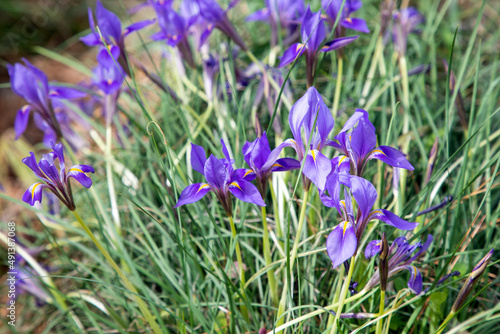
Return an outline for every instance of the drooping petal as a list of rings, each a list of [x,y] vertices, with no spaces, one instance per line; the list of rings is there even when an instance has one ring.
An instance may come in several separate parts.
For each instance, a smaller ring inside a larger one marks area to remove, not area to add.
[[[15,139],[16,140],[23,134],[27,127],[29,120],[29,116],[32,109],[30,105],[25,105],[18,111],[16,116],[14,125],[15,131],[16,136]]]
[[[196,183],[198,184],[193,184],[189,186],[184,189],[179,197],[178,201],[174,207],[175,208],[179,207],[186,204],[190,204],[198,201],[206,195],[211,189],[209,183]]]
[[[258,10],[248,16],[247,15],[246,21],[268,21],[270,16],[270,12],[269,8],[265,8]]]
[[[302,56],[306,49],[304,44],[298,43],[296,43],[292,45],[282,54],[284,55],[280,58],[280,62],[278,68],[281,68],[293,62],[298,58]]]
[[[337,38],[329,42],[325,43],[325,44],[320,50],[320,52],[327,52],[340,49],[351,43],[359,37],[360,36],[353,36],[351,37],[345,37]]]
[[[369,242],[365,250],[365,258],[368,259],[378,254],[379,253],[381,248],[382,242],[381,240],[374,240],[370,242]]]
[[[418,226],[418,223],[414,222],[415,223],[409,222],[403,219],[391,212],[383,209],[379,209],[372,212],[371,218],[376,219],[378,219],[392,226],[402,230],[411,230]]]
[[[68,170],[67,177],[69,178],[71,177],[78,181],[81,185],[89,189],[92,184],[92,180],[84,173],[94,173],[94,168],[90,166],[86,165],[75,165]]]
[[[331,161],[325,156],[317,150],[310,150],[307,155],[302,172],[308,178],[321,190],[324,190],[326,182],[326,179],[330,172],[332,168]]]
[[[326,246],[328,254],[332,262],[333,268],[335,268],[340,265],[353,256],[356,250],[357,246],[357,241],[353,226],[350,222],[344,221],[335,227],[333,231],[329,235],[327,239]]]
[[[415,169],[409,162],[406,158],[403,153],[396,149],[388,146],[379,146],[370,153],[368,159],[377,159],[391,166],[395,167],[402,168],[412,171]]]
[[[374,186],[367,180],[363,178],[356,176],[350,176],[351,190],[354,198],[361,212],[361,217],[360,221],[363,222],[367,219],[371,212],[373,206],[377,198],[377,192]]]
[[[350,18],[348,17],[343,20],[342,19],[341,25],[346,28],[365,33],[370,33],[370,30],[368,29],[366,21],[362,19],[358,18]]]
[[[262,167],[262,170],[267,170],[271,169],[278,159],[279,156],[284,147],[292,147],[296,149],[297,152],[297,143],[292,139],[288,139],[271,151],[266,162]]]
[[[277,160],[276,161],[272,166],[271,165],[273,171],[277,172],[293,170],[298,169],[300,169],[301,165],[300,162],[295,159],[291,158],[282,158]]]
[[[193,144],[191,144],[191,165],[194,170],[204,175],[204,167],[207,160],[205,151],[203,147]]]
[[[210,155],[206,162],[204,166],[204,175],[206,179],[208,184],[215,190],[224,190],[226,184],[229,179],[230,174],[228,173],[227,168],[223,163],[223,162],[212,155]]]
[[[412,292],[413,293],[417,295],[421,293],[422,291],[423,282],[422,281],[422,277],[420,271],[414,266],[407,266],[404,268],[411,272],[410,273],[410,278],[408,282],[408,286],[409,288]]]
[[[157,21],[154,19],[150,19],[152,20],[145,20],[134,23],[125,28],[122,33],[123,37],[125,37],[131,33],[142,29],[152,24]]]
[[[237,180],[243,179],[247,181],[252,181],[256,178],[257,174],[251,169],[247,169],[241,168],[243,169],[238,169],[234,170],[229,181],[230,183]]]
[[[23,201],[31,205],[32,206],[37,202],[41,202],[42,198],[42,189],[47,187],[47,185],[43,183],[39,182],[37,182],[30,186],[25,193],[22,198]]]
[[[45,181],[49,181],[48,180],[39,167],[35,156],[33,152],[30,152],[30,156],[26,157],[22,159],[22,162],[32,170],[36,176],[40,178]]]
[[[259,206],[266,206],[263,200],[261,195],[256,186],[249,182],[242,179],[234,181],[229,184],[229,191],[237,198],[245,202],[251,203],[255,204]]]
[[[82,98],[87,96],[87,94],[77,89],[68,87],[49,85],[50,90],[48,95],[52,98],[67,99],[75,99]]]

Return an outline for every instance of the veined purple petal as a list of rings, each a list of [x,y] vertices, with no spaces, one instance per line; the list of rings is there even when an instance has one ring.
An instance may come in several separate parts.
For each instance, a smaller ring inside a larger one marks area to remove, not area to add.
[[[107,67],[111,67],[115,66],[115,62],[117,62],[119,57],[120,57],[121,52],[119,47],[115,45],[109,44],[107,46],[102,46],[99,51],[97,56],[97,60],[99,64]]]
[[[188,186],[184,189],[181,194],[178,201],[174,207],[175,208],[179,207],[186,204],[190,204],[198,201],[206,195],[211,189],[209,184],[205,183],[199,183]]]
[[[368,259],[378,254],[380,251],[382,243],[382,240],[374,240],[370,242],[369,242],[365,250],[365,258]]]
[[[262,170],[267,170],[271,169],[278,159],[279,156],[284,147],[293,147],[297,152],[297,143],[292,139],[288,139],[283,142],[283,143],[279,145],[274,149],[273,149],[269,155],[266,163],[262,166]]]
[[[225,189],[226,184],[229,179],[230,174],[228,173],[227,168],[223,163],[223,162],[212,155],[210,155],[206,162],[204,166],[204,175],[206,179],[208,184],[214,189],[220,191]]]
[[[120,41],[122,29],[120,19],[112,12],[108,10],[104,7],[100,1],[97,1],[96,6],[96,15],[98,26],[101,31],[102,36],[107,39],[112,36],[117,44]]]
[[[30,64],[32,66],[24,66],[17,62],[14,66],[8,64],[8,70],[10,78],[11,88],[13,92],[22,97],[31,104],[45,106],[48,92],[48,89],[45,89],[48,85],[46,76],[40,71],[34,72],[35,67]]]
[[[341,25],[346,28],[365,33],[370,33],[370,30],[368,29],[366,21],[362,19],[358,18],[350,18],[348,17],[343,20],[342,19]]]
[[[409,288],[412,292],[413,293],[417,295],[421,293],[422,291],[422,286],[423,286],[421,273],[419,271],[415,266],[407,266],[404,268],[411,272],[410,273],[410,278],[408,282],[408,286]]]
[[[356,176],[351,176],[350,178],[352,194],[361,212],[361,222],[365,222],[371,212],[373,206],[377,198],[377,192],[374,186],[367,180],[363,178]]]
[[[326,182],[326,179],[330,172],[332,168],[331,161],[327,158],[322,153],[317,150],[310,150],[307,155],[302,172],[308,178],[321,190],[324,190]]]
[[[125,37],[131,33],[142,29],[156,22],[156,19],[152,19],[150,20],[145,20],[134,23],[125,28],[122,33],[122,36]]]
[[[328,254],[332,262],[333,268],[335,268],[340,265],[353,256],[356,250],[357,246],[357,241],[353,226],[350,222],[344,221],[335,227],[333,231],[329,235],[326,242],[326,246]]]
[[[50,179],[51,183],[55,184],[56,185],[62,185],[62,180],[61,180],[59,172],[56,167],[53,158],[53,154],[44,154],[39,163],[38,164],[40,168],[46,176]]]
[[[33,152],[30,152],[30,156],[26,157],[22,159],[22,162],[31,169],[34,173],[36,175],[40,178],[45,181],[48,181],[47,177],[43,174],[42,170],[39,167],[35,156]]]
[[[49,88],[50,88],[49,95],[51,98],[68,99],[75,99],[82,98],[87,96],[87,94],[78,90],[73,88],[67,87],[56,86],[50,85]]]
[[[43,183],[39,182],[37,182],[30,186],[25,193],[22,198],[23,201],[31,205],[32,206],[37,202],[41,202],[42,198],[42,189],[47,187],[47,185]]]
[[[396,149],[388,146],[379,146],[370,153],[368,159],[377,159],[391,166],[395,167],[402,168],[412,171],[415,169],[413,167],[405,157],[403,153]]]
[[[306,49],[305,45],[300,43],[296,43],[292,45],[282,54],[284,55],[280,58],[280,62],[278,68],[280,68],[292,63],[293,62],[298,58],[302,56]]]
[[[92,184],[92,180],[84,173],[94,173],[94,168],[90,166],[86,165],[76,165],[71,167],[68,171],[67,176],[68,178],[71,177],[78,181],[81,185],[89,189]]]
[[[322,52],[327,52],[335,50],[342,48],[351,43],[359,37],[360,36],[354,36],[352,37],[344,37],[338,38],[326,43],[325,44],[320,50]]]
[[[271,152],[269,143],[267,138],[266,131],[260,137],[255,140],[255,144],[252,150],[251,155],[251,159],[252,163],[255,168],[260,170],[266,163]]]
[[[203,147],[193,144],[191,144],[191,165],[194,170],[204,175],[204,167],[207,160],[205,151]]]
[[[65,170],[65,162],[63,145],[60,143],[54,144],[54,142],[51,142],[51,147],[53,150],[53,152],[58,159],[59,161],[60,171],[60,173],[62,176]]]
[[[416,223],[409,222],[403,219],[391,212],[383,209],[379,209],[374,211],[371,213],[371,218],[376,219],[378,219],[392,226],[402,230],[411,230],[418,226],[418,223],[414,222]]]
[[[245,202],[251,203],[255,204],[259,206],[266,206],[263,200],[261,195],[256,186],[249,182],[242,179],[234,181],[229,184],[229,191],[237,198]]]
[[[228,170],[228,173],[230,176],[233,172],[233,165],[234,161],[231,157],[223,139],[221,139],[222,150],[225,157],[225,164]]]
[[[344,125],[342,129],[339,133],[339,134],[347,131],[353,128],[356,124],[361,118],[364,118],[369,120],[367,111],[363,110],[364,109],[357,108],[354,113],[348,120]],[[376,128],[372,125],[374,132]]]
[[[15,140],[16,140],[23,134],[27,127],[29,120],[29,116],[32,109],[30,105],[25,105],[18,111],[15,120],[14,129],[15,127],[15,133],[16,135]]]
[[[253,181],[256,177],[257,176],[255,172],[251,169],[247,169],[241,168],[243,169],[238,169],[234,170],[232,174],[229,182],[231,183],[231,182],[242,179],[246,181]]]

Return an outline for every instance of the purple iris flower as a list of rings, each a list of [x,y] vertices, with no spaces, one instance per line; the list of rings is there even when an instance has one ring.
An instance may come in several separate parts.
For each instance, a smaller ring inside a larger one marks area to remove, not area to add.
[[[152,40],[165,40],[168,45],[172,47],[177,47],[181,53],[183,57],[190,67],[195,68],[196,66],[188,39],[187,39],[191,25],[195,21],[190,18],[186,18],[178,13],[171,7],[171,3],[157,2],[152,4],[158,18],[158,24],[161,30],[152,36]]]
[[[308,7],[303,17],[301,29],[301,35],[302,43],[296,43],[289,47],[283,54],[278,67],[280,68],[291,63],[296,59],[305,54],[306,60],[306,68],[308,87],[312,86],[317,62],[317,52],[327,52],[339,49],[347,45],[359,37],[359,36],[338,38],[331,41],[322,46],[325,38],[325,28],[321,16],[321,12],[312,13],[309,7]]]
[[[293,147],[297,153],[299,162],[305,160],[302,171],[305,176],[321,190],[324,190],[326,179],[332,168],[330,160],[320,152],[323,148],[332,142],[327,138],[334,126],[334,121],[333,116],[315,87],[310,87],[307,91],[293,106],[289,115],[289,124],[294,138],[286,140],[272,152],[278,156],[281,151],[284,147]],[[310,144],[309,141],[312,133],[312,138]]]
[[[370,31],[368,28],[365,20],[358,18],[350,18],[351,14],[360,9],[362,5],[362,0],[345,0],[344,6],[339,18],[339,23],[336,29],[336,35],[341,36],[341,27],[365,33],[369,33]],[[343,0],[322,0],[322,7],[325,11],[327,18],[327,20],[332,28],[341,9],[342,4]]]
[[[243,147],[242,151],[245,161],[251,168],[245,172],[244,176],[255,175],[257,182],[257,186],[263,198],[265,195],[267,182],[272,172],[286,171],[300,168],[300,162],[291,158],[284,158],[278,159],[281,149],[276,147],[272,152],[265,131],[262,135],[252,142],[246,142]]]
[[[49,83],[47,77],[41,70],[34,66],[27,60],[23,58],[26,66],[19,63],[13,65],[7,64],[12,90],[18,95],[24,98],[28,103],[17,112],[14,128],[15,126],[16,140],[26,129],[28,124],[30,112],[32,111],[41,118],[55,135],[62,136],[60,124],[58,122],[54,109],[64,107],[62,100],[78,99],[87,95],[75,89],[58,86],[53,82]]]
[[[100,46],[98,57],[99,62],[106,64],[113,64],[113,59],[118,60],[125,49],[124,39],[131,33],[141,29],[155,22],[155,20],[147,20],[134,23],[123,29],[120,19],[112,12],[106,9],[99,0],[98,0],[96,6],[96,13],[97,25],[100,31],[102,38],[96,30],[96,26],[91,8],[88,8],[89,24],[92,32],[80,39],[83,43],[89,46]],[[105,42],[108,48],[108,50],[104,43]]]
[[[246,169],[233,169],[234,162],[231,158],[223,140],[221,140],[222,148],[225,158],[219,159],[212,155],[207,159],[205,151],[203,147],[192,144],[191,160],[192,168],[203,175],[207,182],[193,184],[185,188],[182,192],[174,208],[199,201],[202,198],[210,191],[214,192],[219,200],[228,216],[232,216],[232,199],[230,194],[243,201],[261,206],[266,206],[257,188],[250,181],[255,178],[255,175],[246,175]]]
[[[102,90],[105,95],[110,95],[116,93],[121,87],[124,80],[124,72],[121,66],[117,63],[103,63],[99,61],[97,66],[94,68],[93,72],[92,81],[98,88]]]
[[[245,44],[230,21],[227,16],[227,11],[231,9],[236,4],[238,0],[233,0],[228,6],[227,10],[223,10],[217,2],[216,0],[196,0],[199,7],[199,13],[208,24],[201,37],[200,45],[204,44],[207,39],[215,27],[221,31],[236,43],[242,50],[246,51],[248,50]]]
[[[417,32],[416,27],[421,23],[425,22],[425,17],[416,9],[412,7],[408,7],[398,11],[393,14],[394,23],[393,28],[393,41],[395,44],[395,48],[399,55],[405,55],[407,46],[407,39],[409,34],[413,32]]]
[[[84,173],[94,173],[94,168],[87,165],[73,165],[67,173],[65,167],[65,162],[62,143],[56,144],[52,143],[52,147],[53,151],[43,156],[38,163],[33,152],[30,152],[30,156],[26,157],[22,160],[34,173],[34,174],[44,182],[37,182],[30,186],[23,196],[22,200],[32,206],[37,202],[41,202],[42,198],[42,191],[45,187],[52,192],[63,204],[67,206],[69,210],[74,211],[75,207],[69,178],[73,178],[88,189],[92,184],[92,180]],[[59,159],[59,171],[55,164],[55,159]]]
[[[339,191],[335,190],[335,186],[342,180],[339,176],[338,180],[331,181],[330,175],[326,187],[329,192],[330,197],[326,202],[324,194],[321,198],[324,205],[336,208],[343,220],[328,236],[326,245],[328,254],[331,259],[334,268],[341,264],[351,257],[356,254],[359,240],[361,240],[362,236],[367,225],[372,219],[377,219],[401,230],[411,230],[416,227],[419,223],[412,223],[404,220],[388,210],[380,209],[372,210],[378,195],[376,189],[369,181],[357,176],[349,176],[350,189],[344,187],[344,200],[340,200],[339,195]],[[351,196],[353,197],[358,208],[354,211]],[[333,186],[328,183],[333,182]]]
[[[367,163],[370,159],[377,159],[382,161],[393,167],[403,168],[409,170],[413,170],[413,167],[399,150],[388,146],[382,146],[376,147],[376,141],[375,126],[370,122],[367,111],[357,108],[355,113],[345,124],[343,128],[335,138],[339,143],[333,142],[331,146],[335,147],[339,151],[344,154],[349,158],[351,165],[351,173],[358,176],[362,176]]]
[[[268,22],[271,28],[271,44],[276,45],[278,41],[279,28],[283,28],[287,29],[290,36],[294,34],[301,19],[305,12],[304,0],[265,0],[265,5],[266,7],[255,12],[247,17],[247,21],[261,21]]]
[[[388,279],[402,270],[408,270],[410,273],[410,278],[408,282],[408,286],[413,293],[417,295],[422,292],[422,277],[420,271],[414,266],[410,264],[426,251],[429,247],[433,240],[432,235],[428,235],[426,242],[422,245],[419,241],[415,244],[409,244],[405,237],[400,237],[395,240],[389,249],[388,274]],[[367,259],[377,254],[380,250],[381,240],[373,240],[367,246],[365,252],[365,256]],[[367,291],[379,284],[380,280],[379,274],[377,269],[364,288]]]

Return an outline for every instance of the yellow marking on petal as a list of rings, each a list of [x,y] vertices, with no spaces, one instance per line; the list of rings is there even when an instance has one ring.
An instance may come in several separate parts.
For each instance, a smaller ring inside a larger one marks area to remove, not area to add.
[[[214,26],[213,24],[210,24],[207,26],[209,30],[212,30]]]
[[[326,45],[321,48],[323,50],[327,50],[328,49],[328,45],[327,47]]]
[[[123,30],[122,35],[124,35],[128,33],[129,31],[129,29],[127,28]]]
[[[381,242],[378,243],[377,242],[375,246],[379,246],[383,243]]]
[[[178,38],[178,35],[173,35],[172,38],[175,42]]]
[[[352,19],[348,17],[345,19],[348,23],[352,24]]]
[[[315,162],[316,159],[316,155],[315,150],[311,150],[310,152],[311,152],[312,157]]]
[[[326,14],[322,14],[319,16],[323,19],[328,19],[328,16]]]
[[[33,186],[32,191],[32,200],[34,197],[34,193],[37,187],[43,184],[41,182],[37,182],[39,183],[35,183]]]
[[[197,191],[198,192],[205,188],[211,187],[209,185],[209,184],[204,183],[206,184],[202,184]]]
[[[277,163],[274,164],[270,167],[285,167]]]
[[[112,46],[113,45],[109,44],[107,46],[108,50],[111,50]]]
[[[304,46],[304,44],[300,43],[299,43],[296,48],[296,52],[300,52],[298,51],[301,50]]]
[[[381,214],[383,213],[379,210],[374,210],[376,211],[372,211],[369,216],[368,215],[367,221],[370,221],[371,220],[373,215],[377,214]]]
[[[373,154],[374,153],[380,153],[384,155],[386,155],[382,150],[376,149],[374,151],[373,149],[371,153]]]
[[[245,177],[250,174],[254,172],[253,170],[249,170],[246,172],[244,172],[246,173],[242,176]]]
[[[339,168],[342,163],[343,161],[344,160],[348,157],[346,156],[342,156],[339,160],[338,164]]]
[[[24,113],[26,113],[28,111],[29,107],[29,105],[24,105],[26,106],[22,107],[21,111]]]
[[[70,167],[69,172],[73,171],[77,171],[78,172],[84,173],[81,169],[75,168],[71,168]]]
[[[241,190],[242,190],[238,183],[237,182],[234,182],[230,183],[230,185],[235,186]]]
[[[51,92],[52,95],[57,95],[55,96],[59,95],[59,92],[55,91],[54,91]]]
[[[113,81],[112,79],[108,79],[107,82],[108,85],[110,85],[114,82]]]
[[[411,267],[414,277],[414,281],[416,279],[417,275],[417,271],[416,267],[412,266]]]
[[[345,236],[346,229],[349,222],[348,221],[344,221],[343,232],[343,236]]]

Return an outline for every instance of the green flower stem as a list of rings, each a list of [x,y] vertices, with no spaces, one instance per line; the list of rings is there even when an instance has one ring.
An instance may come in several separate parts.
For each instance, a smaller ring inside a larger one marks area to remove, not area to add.
[[[336,304],[338,302],[340,295],[342,283],[342,278],[344,275],[345,271],[345,267],[341,264],[338,275],[339,279],[338,280],[334,291],[335,291],[334,297],[332,303],[332,304]],[[327,327],[328,328],[332,326],[335,318],[331,313],[328,318]]]
[[[336,118],[338,111],[341,90],[342,84],[343,62],[343,60],[342,56],[338,56],[337,63],[338,68],[337,69],[337,77],[335,89],[334,100],[332,110],[333,117]]]
[[[333,334],[337,333],[337,328],[340,317],[343,307],[346,302],[346,297],[347,293],[351,280],[354,271],[356,256],[351,257],[351,261],[348,273],[346,278],[345,278],[341,293],[340,298],[337,309],[335,318],[331,332],[331,334]]]
[[[261,208],[263,231],[263,249],[266,266],[272,265],[272,258],[271,254],[269,237],[267,221],[266,206]],[[275,269],[270,269],[267,274],[270,290],[270,294],[273,305],[277,306],[279,301],[278,298],[277,288],[275,276]]]
[[[278,240],[283,238],[284,237],[280,222],[279,215],[279,211],[277,197],[274,188],[272,180],[270,180],[269,183],[270,190],[273,203],[274,219],[276,227],[276,233]],[[281,240],[279,242],[281,249],[284,249],[284,244]]]
[[[241,253],[239,241],[236,240],[236,235],[237,235],[233,217],[228,215],[232,234],[233,240],[236,241],[235,245],[235,249],[238,265],[238,275],[240,280],[241,286],[241,293],[244,300],[246,298],[245,291],[244,287],[246,282]],[[240,309],[242,314],[248,322],[249,320],[249,314],[246,305],[242,304]]]
[[[155,334],[161,334],[162,332],[158,324],[153,316],[149,310],[146,304],[139,295],[137,290],[113,259],[101,243],[95,236],[86,223],[82,219],[76,211],[72,211],[75,217],[80,225],[97,247],[101,253],[106,259],[116,272],[122,280],[125,286],[132,294],[133,299],[137,302],[138,306],[146,320]]]
[[[450,311],[450,312],[446,318],[443,322],[439,327],[438,332],[437,330],[436,334],[441,334],[444,330],[446,327],[449,321],[455,316],[456,312],[452,311]]]
[[[302,233],[303,225],[304,225],[306,209],[308,200],[309,190],[304,190],[301,209],[299,218],[298,227],[295,238],[294,244],[292,250],[290,254],[290,260],[289,264],[290,270],[290,276],[293,272],[293,267],[295,262],[295,258],[297,254],[299,242],[300,242],[300,236]],[[287,299],[289,282],[288,281],[288,275],[285,275],[285,280],[281,298],[280,301],[278,310],[276,327],[280,326],[284,323],[285,317],[282,317],[285,311]]]
[[[113,179],[112,162],[112,154],[111,150],[112,142],[112,131],[111,124],[106,125],[106,146],[105,150],[106,160],[106,173],[111,206],[112,217],[114,222],[116,226],[117,231],[120,235],[121,225],[120,218],[116,196]]]
[[[278,326],[273,330],[278,333],[291,326],[309,319],[315,316],[320,315],[328,311],[333,310],[338,307],[339,303],[335,303],[328,306],[311,312],[292,320],[282,325]],[[358,293],[346,299],[345,299],[344,303],[349,303],[359,299],[363,297],[368,291],[363,290]]]
[[[380,301],[380,305],[379,316],[383,316],[384,312],[385,302],[385,291],[381,291]],[[382,334],[383,324],[383,318],[378,320],[376,328],[376,334]]]

